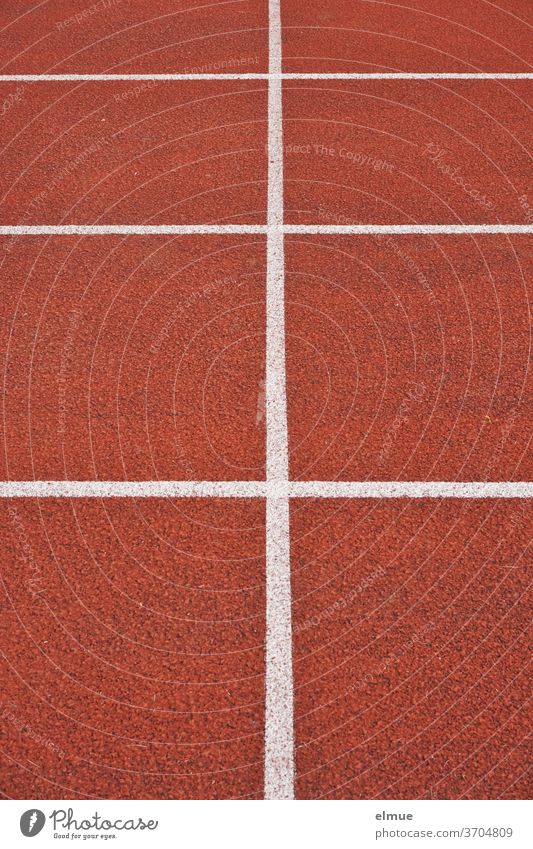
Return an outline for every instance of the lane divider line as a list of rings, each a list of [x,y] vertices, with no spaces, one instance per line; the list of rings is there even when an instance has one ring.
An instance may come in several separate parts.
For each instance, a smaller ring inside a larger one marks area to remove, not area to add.
[[[348,72],[330,73],[283,73],[283,79],[336,80],[371,80],[375,79],[388,80],[430,80],[434,79],[451,80],[455,79],[476,80],[521,79],[533,79],[533,73],[479,72],[452,73],[426,72],[411,72],[361,73],[352,73]]]
[[[269,0],[268,151],[267,232],[266,335],[266,471],[267,485],[266,508],[266,625],[264,795],[269,800],[294,799],[294,746],[292,644],[292,616],[289,509],[288,493],[284,484],[288,477],[288,436],[286,390],[285,344],[284,239],[283,225],[284,217],[282,84],[281,76],[282,62],[280,0]]]
[[[81,498],[194,498],[231,497],[242,498],[265,497],[266,493],[265,482],[259,481],[126,481],[93,481],[42,480],[38,481],[0,481],[0,497],[5,498],[23,497],[42,498],[52,497]]]
[[[378,235],[409,234],[432,235],[441,234],[445,235],[519,233],[533,233],[533,224],[492,224],[488,223],[472,224],[421,224],[389,224],[317,225],[298,225],[286,224],[283,231],[287,234],[303,234]]]
[[[0,235],[24,236],[51,235],[194,235],[258,234],[266,234],[267,226],[263,224],[255,225],[192,224],[188,225],[130,225],[116,224],[102,225],[73,224],[69,225],[0,225]]]
[[[307,481],[305,482],[289,482],[288,487],[291,498],[405,498],[466,498],[473,499],[496,498],[522,498],[533,497],[533,482],[500,482],[416,481],[403,482],[399,481],[365,481],[361,482],[327,481]]]
[[[275,504],[294,498],[344,498],[348,499],[417,498],[447,499],[452,498],[475,499],[516,499],[533,498],[533,482],[411,481],[407,482],[389,481],[170,481],[84,481],[50,480],[20,481],[0,481],[0,498],[244,498],[267,498]],[[284,546],[275,538],[273,542],[274,551],[285,551]]]
[[[291,234],[304,235],[400,235],[404,234],[421,235],[454,235],[529,234],[533,233],[533,224],[473,224],[469,225],[449,224],[369,224],[347,225],[309,224],[303,225],[287,224],[271,225],[265,224],[223,225],[212,224],[170,225],[123,225],[119,224],[99,225],[74,224],[70,225],[0,225],[0,235],[9,236],[34,236],[45,235],[56,236],[83,235],[87,236],[114,235],[251,235],[272,233],[283,249],[282,236]]]
[[[98,82],[117,81],[204,81],[218,80],[222,81],[247,80],[267,80],[271,78],[285,80],[451,80],[510,80],[533,79],[533,73],[484,72],[454,73],[424,72],[352,73],[348,72],[298,73],[272,71],[268,73],[193,73],[95,74],[14,74],[0,75],[0,82],[59,82],[66,81],[73,82],[94,81]]]
[[[219,80],[223,81],[234,80],[268,80],[268,73],[179,73],[158,73],[122,74],[118,73],[112,74],[81,74],[28,74],[0,75],[0,82],[97,82],[120,81],[130,82],[141,81],[202,81]]]

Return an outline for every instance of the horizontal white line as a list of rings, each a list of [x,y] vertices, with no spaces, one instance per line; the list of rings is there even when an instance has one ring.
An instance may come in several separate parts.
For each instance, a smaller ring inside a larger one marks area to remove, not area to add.
[[[0,482],[0,498],[12,498],[29,497],[35,498],[56,497],[81,498],[125,497],[132,498],[207,498],[211,497],[234,498],[269,497],[275,499],[300,498],[533,498],[533,482],[406,482],[282,481],[269,482],[263,481],[59,481],[18,481]]]
[[[289,497],[352,498],[396,498],[400,497],[417,498],[520,498],[533,497],[533,483],[529,482],[417,482],[373,482],[312,481],[308,482],[289,482]]]
[[[143,498],[151,497],[174,498],[240,497],[244,498],[265,497],[265,482],[259,481],[142,481],[20,481],[0,482],[0,498],[21,497],[58,497],[81,498],[120,497]]]
[[[0,226],[0,235],[10,235],[17,236],[28,235],[32,236],[39,235],[150,235],[154,234],[185,235],[205,235],[244,234],[263,234],[267,232],[267,225],[206,225],[202,224],[182,225],[111,225],[12,225]]]
[[[0,82],[43,82],[66,81],[76,82],[91,81],[151,81],[258,80],[278,79],[293,80],[428,80],[436,79],[497,80],[533,79],[533,73],[431,73],[402,72],[378,73],[335,73],[283,73],[279,74],[257,73],[165,73],[143,74],[24,74],[0,75]]]
[[[158,74],[153,74],[32,74],[0,75],[0,82],[44,82],[67,81],[75,82],[92,81],[102,82],[113,81],[178,81],[211,80],[267,80],[269,75],[265,73],[226,73],[218,74],[214,73],[196,74],[164,73]]]
[[[341,234],[352,235],[421,234],[425,235],[438,234],[486,234],[509,233],[533,233],[533,224],[483,224],[467,225],[445,224],[419,224],[409,225],[405,224],[389,225],[368,224],[340,225],[296,225],[286,224],[283,229],[286,234]]]
[[[466,225],[444,224],[385,224],[337,225],[319,224],[296,225],[288,224],[275,226],[247,224],[241,225],[206,225],[202,224],[180,225],[79,225],[0,225],[0,235],[11,236],[68,235],[207,235],[248,234],[265,234],[270,231],[277,230],[286,234],[333,235],[392,235],[403,234],[424,235],[451,234],[455,235],[470,234],[522,234],[533,233],[533,224],[484,224]]]
[[[403,72],[377,73],[351,73],[285,73],[281,76],[285,79],[310,79],[325,80],[329,79],[350,80],[364,80],[381,79],[388,80],[403,79],[407,80],[444,79],[527,79],[533,79],[533,73],[430,73]]]

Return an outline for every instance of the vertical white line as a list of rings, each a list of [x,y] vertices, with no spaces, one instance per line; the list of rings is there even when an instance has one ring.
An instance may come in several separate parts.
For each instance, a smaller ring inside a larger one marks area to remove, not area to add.
[[[266,667],[265,740],[265,774],[264,791],[266,799],[292,799],[294,795],[293,691],[292,668],[292,643],[289,532],[289,505],[288,498],[268,496],[266,502],[267,540],[266,560],[267,564]]]
[[[269,0],[268,153],[266,340],[266,465],[267,487],[266,512],[266,680],[265,713],[265,763],[264,790],[266,799],[294,799],[294,757],[291,594],[288,482],[288,452],[285,353],[284,242],[283,227],[283,154],[281,17],[279,0]]]

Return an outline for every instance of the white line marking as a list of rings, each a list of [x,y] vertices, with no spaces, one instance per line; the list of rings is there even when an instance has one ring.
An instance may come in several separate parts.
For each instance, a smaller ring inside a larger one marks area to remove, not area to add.
[[[395,72],[387,73],[290,73],[273,72],[269,73],[194,73],[114,74],[24,74],[0,75],[0,82],[44,82],[67,81],[73,82],[94,81],[98,82],[115,81],[155,81],[262,80],[274,79],[291,80],[430,80],[434,79],[443,80],[463,79],[468,80],[498,80],[533,79],[533,73],[437,73]]]
[[[292,613],[290,559],[289,498],[270,496],[266,500],[266,585],[266,665],[264,779],[264,794],[266,799],[294,799],[294,755],[292,641]]]
[[[457,498],[480,499],[511,498],[533,498],[533,482],[433,482],[311,481],[91,481],[44,480],[40,481],[0,481],[0,498],[238,498],[267,498],[272,504],[272,519],[285,517],[281,506],[290,498],[433,498],[438,499]],[[286,527],[283,520],[280,524],[274,521],[271,526],[273,534],[272,543],[273,551],[285,554],[287,537],[278,538],[274,533],[276,529]]]
[[[394,72],[388,73],[351,73],[283,73],[283,79],[338,80],[371,80],[375,79],[392,80],[408,80],[455,79],[478,80],[503,79],[533,79],[533,73],[425,73]]]
[[[291,588],[289,506],[287,491],[283,484],[288,479],[288,449],[286,391],[285,344],[283,152],[281,24],[279,0],[269,0],[268,157],[266,340],[266,467],[267,487],[266,520],[266,645],[264,793],[266,799],[294,799],[294,757]]]
[[[198,481],[80,481],[18,481],[0,482],[0,498],[29,497],[105,498],[109,497],[130,498],[203,498],[220,497],[241,498],[264,497],[266,493],[266,483],[261,481],[230,481],[226,482]]]
[[[288,486],[290,498],[306,497],[335,498],[471,498],[524,498],[533,497],[533,482],[454,482],[442,481],[376,482],[310,481],[308,482],[289,482]]]
[[[206,225],[202,224],[182,225],[114,225],[88,225],[77,224],[73,225],[0,225],[0,235],[28,235],[32,236],[39,235],[146,235],[158,234],[179,235],[213,235],[236,234],[265,234],[267,230],[267,225]]]
[[[64,81],[75,82],[93,81],[97,82],[118,81],[132,82],[137,81],[158,81],[233,80],[268,80],[268,73],[237,73],[217,74],[213,73],[195,74],[165,73],[159,74],[46,74],[38,75],[32,74],[0,75],[0,82],[60,82]]]
[[[62,236],[75,235],[95,236],[102,235],[198,235],[267,234],[270,230],[272,237],[271,251],[283,251],[282,234],[319,235],[389,235],[402,234],[425,235],[450,234],[457,235],[480,234],[524,234],[533,233],[533,224],[492,224],[458,225],[445,224],[385,225],[370,224],[354,225],[293,225],[289,224],[281,225],[205,225],[201,224],[183,225],[80,225],[0,225],[0,235],[9,236],[25,236],[54,235]]]
[[[386,224],[382,225],[374,224],[330,225],[297,225],[285,224],[284,229],[285,234],[338,234],[353,235],[418,234],[424,235],[443,234],[487,234],[510,233],[533,233],[533,224],[510,224],[484,224],[466,225],[444,224]]]

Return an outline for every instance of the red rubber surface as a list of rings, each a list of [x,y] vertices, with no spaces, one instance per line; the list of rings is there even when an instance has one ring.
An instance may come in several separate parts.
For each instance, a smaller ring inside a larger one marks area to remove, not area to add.
[[[264,509],[261,501],[74,500],[4,501],[0,506],[4,542],[0,637],[3,671],[1,738],[3,792],[15,798],[207,798],[256,797],[262,794],[263,753],[264,629]]]
[[[322,480],[531,480],[533,473],[531,442],[533,391],[531,368],[531,305],[533,300],[531,251],[529,237],[401,236],[375,237],[288,237],[286,254],[287,318],[287,380],[291,477]]]
[[[0,518],[4,546],[0,630],[4,685],[0,702],[0,794],[9,798],[259,798],[263,795],[265,632],[264,500],[1,499]],[[530,793],[526,741],[531,512],[530,501],[292,501],[291,511],[297,796],[301,798],[520,798]],[[265,236],[138,237],[0,237],[1,480],[265,480]],[[525,237],[307,237],[286,239],[287,382],[291,479],[532,481],[531,240]],[[0,83],[0,224],[247,224],[266,223],[268,83],[218,80],[202,82]],[[532,223],[530,81],[283,82],[285,221],[296,223]],[[263,73],[268,67],[267,0],[4,0],[0,5],[1,73]],[[530,0],[410,0],[406,3],[282,0],[284,71],[526,72],[531,70]]]
[[[28,73],[257,73],[266,70],[268,50],[267,0],[150,0],[149,4],[134,0],[19,0],[3,0],[0,9],[0,66],[5,74]]]
[[[526,501],[351,501],[292,502],[292,527],[295,707],[297,790],[298,798],[518,798],[527,791],[527,772],[530,760],[527,736],[531,685],[528,670],[530,659],[531,504]]]
[[[19,101],[14,101],[0,125],[0,221],[11,224],[106,223],[150,224],[225,223],[261,223],[265,221],[266,195],[266,87],[264,82],[122,82],[40,83],[25,88]],[[0,100],[16,90],[14,82],[0,84]]]
[[[282,13],[284,28],[284,70],[292,72],[366,73],[405,72],[530,72],[533,55],[530,28],[533,21],[530,0],[500,0],[496,3],[478,0],[412,0],[393,2],[386,0],[335,0],[325,3],[320,0],[283,0]]]
[[[284,97],[285,137],[285,206],[288,223],[374,224],[387,223],[526,223],[523,198],[529,191],[531,163],[531,87],[528,81],[375,81],[348,82],[338,81],[286,82]]]
[[[1,463],[3,479],[209,480],[264,479],[264,418],[261,400],[263,396],[265,312],[265,246],[263,237],[141,237],[1,238],[4,281],[0,343],[4,409]]]

